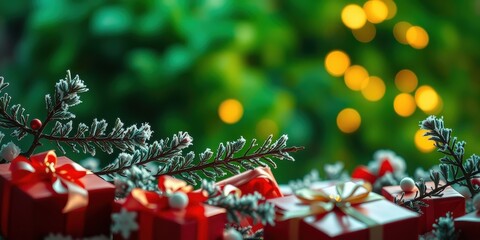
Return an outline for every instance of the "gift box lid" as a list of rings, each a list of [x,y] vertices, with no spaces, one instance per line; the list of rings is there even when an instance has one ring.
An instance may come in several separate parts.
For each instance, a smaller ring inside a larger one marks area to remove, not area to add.
[[[480,211],[474,211],[472,212],[467,214],[463,216],[457,218],[456,217],[454,221],[457,223],[458,222],[471,222],[480,223]]]
[[[107,190],[111,191],[115,191],[115,186],[96,175],[88,171],[86,176],[85,176],[79,180],[84,184],[86,190],[90,193],[98,191],[103,191]],[[29,184],[21,184],[17,186],[26,193],[36,199],[39,199],[51,197],[52,195],[50,191],[44,191],[45,188],[51,188],[51,183],[45,181]],[[11,173],[9,169],[10,164],[0,164],[0,176],[6,180],[11,182]],[[84,169],[82,166],[73,161],[66,157],[57,157],[57,166],[61,166],[67,164],[72,164],[77,169]]]
[[[388,199],[393,201],[393,198],[397,196],[399,197],[402,195],[403,191],[400,186],[387,186],[382,188],[382,195]],[[430,198],[425,198],[425,201],[429,201],[431,199],[436,199],[443,198],[441,199],[456,198],[460,198],[464,199],[464,196],[459,193],[454,189],[449,186],[445,188],[446,189],[442,192],[443,194],[441,197],[437,196],[433,196]],[[409,200],[415,198],[415,195],[417,191],[412,191],[414,192],[406,192],[403,198],[405,200]],[[430,181],[425,183],[427,187],[427,193],[431,187],[434,187],[434,183]],[[445,183],[441,183],[439,184],[443,184]]]
[[[363,230],[368,228],[367,225],[358,220],[353,217],[346,215],[338,209],[321,216],[314,216],[305,218],[305,222],[319,230],[330,237],[334,238],[334,237]],[[373,202],[364,203],[354,206],[355,210],[370,218],[380,225],[384,226],[392,223],[411,220],[417,221],[420,215],[416,213],[396,205],[386,200],[371,201]]]

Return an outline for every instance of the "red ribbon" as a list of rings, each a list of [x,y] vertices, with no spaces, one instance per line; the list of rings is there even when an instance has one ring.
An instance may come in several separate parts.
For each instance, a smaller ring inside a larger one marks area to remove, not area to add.
[[[176,211],[176,216],[177,216],[187,219],[195,219],[197,222],[197,240],[208,240],[208,224],[207,219],[204,214],[204,208],[202,203],[208,199],[207,194],[203,191],[193,191],[193,187],[188,185],[184,181],[168,176],[159,176],[158,187],[166,196],[178,191],[186,193],[189,199],[188,206],[184,209],[180,210],[170,208],[168,201],[168,197],[159,195],[160,194],[139,189],[133,189],[130,193],[123,205],[123,207],[130,211],[136,211],[140,212],[139,223],[142,227],[141,231],[139,231],[139,239],[154,239],[153,232],[154,228],[153,223],[153,216],[164,211]]]
[[[68,200],[62,212],[67,213],[71,211],[88,205],[88,191],[86,190],[84,184],[79,180],[88,173],[84,170],[77,170],[73,164],[65,164],[61,166],[57,167],[57,157],[54,151],[49,151],[38,155],[34,155],[29,159],[20,155],[11,162],[10,169],[12,173],[12,182],[16,184],[31,183],[42,181],[47,181],[51,182],[51,186],[53,191],[59,194],[68,193]]]
[[[352,173],[352,178],[361,179],[362,179],[372,184],[374,184],[378,178],[379,178],[385,175],[386,173],[394,171],[393,167],[388,159],[384,159],[381,163],[377,174],[372,173],[366,166],[360,166],[354,169]]]

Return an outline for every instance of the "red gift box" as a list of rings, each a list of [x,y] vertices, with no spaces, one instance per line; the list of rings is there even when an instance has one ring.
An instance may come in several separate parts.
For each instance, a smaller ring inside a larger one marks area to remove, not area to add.
[[[226,185],[232,185],[236,187],[242,191],[242,195],[249,194],[256,192],[261,194],[267,199],[275,198],[279,197],[283,197],[278,185],[269,167],[259,167],[242,173],[223,180],[216,183],[218,186],[223,187]]]
[[[459,193],[449,186],[442,193],[444,194],[441,196],[435,196],[428,198],[423,199],[423,203],[424,202],[430,206],[426,207],[421,207],[420,209],[423,213],[420,218],[419,231],[421,235],[432,230],[436,219],[440,217],[444,217],[447,212],[452,212],[452,217],[454,218],[459,217],[465,215],[465,198]],[[400,186],[388,186],[382,188],[382,194],[387,200],[393,201],[395,197],[399,198],[403,192]],[[403,200],[409,200],[415,198],[416,191],[405,193]],[[427,190],[434,186],[434,182],[426,182]]]
[[[480,226],[480,211],[474,211],[463,216],[459,217],[454,220],[455,224],[455,228],[458,233],[459,233],[459,239],[470,240],[475,240],[479,238]]]
[[[162,205],[157,203],[167,199],[166,197],[161,197],[156,193],[135,189],[126,199],[115,204],[115,212],[119,212],[123,209],[132,212],[136,213],[135,221],[138,225],[138,229],[131,232],[129,236],[125,238],[120,234],[113,234],[113,239],[165,239],[184,240],[201,239],[218,240],[223,239],[223,232],[227,218],[225,209],[207,205],[199,204],[190,205],[184,209],[158,208],[148,209],[140,205],[133,195],[138,195],[139,191],[145,194],[148,204],[146,205]]]
[[[369,224],[359,220],[352,215],[346,214],[342,210],[335,208],[328,212],[302,218],[303,217],[280,221],[276,221],[275,226],[266,226],[264,230],[264,235],[265,239],[333,239],[337,240],[344,239],[354,239],[358,240],[375,238],[382,239],[402,240],[407,239],[418,239],[418,234],[416,226],[418,223],[419,214],[409,211],[381,198],[378,194],[370,193],[369,197],[371,201],[355,204],[351,207],[363,216],[368,218]],[[311,207],[302,203],[297,196],[292,195],[286,197],[268,200],[276,205],[276,207],[282,211],[294,212],[301,212],[310,211]],[[331,192],[335,186],[322,189],[326,192]]]
[[[248,194],[252,194],[255,192],[262,194],[266,199],[270,199],[274,198],[283,197],[283,195],[269,167],[259,167],[242,173],[223,180],[216,183],[218,186],[223,187],[227,185],[232,185],[236,187],[240,190],[242,195]],[[243,227],[252,226],[251,234],[263,228],[263,226],[261,223],[253,224],[254,221],[250,218],[246,218],[241,221],[240,225]]]
[[[52,182],[48,179],[40,181],[33,181],[18,183],[12,183],[12,173],[10,170],[10,164],[2,164],[0,167],[0,211],[1,231],[3,236],[9,239],[42,239],[51,233],[58,234],[69,235],[73,237],[81,237],[101,235],[109,236],[110,230],[110,219],[115,191],[115,187],[94,174],[87,174],[79,179],[80,184],[84,185],[85,189],[88,193],[88,201],[92,204],[70,211],[63,213],[64,208],[68,202],[69,194],[59,194],[52,189]],[[70,164],[76,169],[80,169],[85,170],[82,167],[66,157],[58,157],[56,166],[61,167]]]

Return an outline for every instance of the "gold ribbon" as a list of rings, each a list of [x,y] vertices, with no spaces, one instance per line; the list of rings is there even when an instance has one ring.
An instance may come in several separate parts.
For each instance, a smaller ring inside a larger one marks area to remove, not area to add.
[[[297,209],[294,211],[282,211],[280,218],[281,220],[294,219],[298,220],[298,219],[309,216],[322,214],[330,212],[337,208],[347,215],[354,218],[367,226],[370,232],[370,240],[382,239],[383,233],[383,229],[381,225],[374,220],[364,215],[351,206],[353,204],[358,204],[383,199],[381,196],[371,193],[371,185],[367,183],[361,184],[350,182],[343,182],[335,185],[335,188],[315,189],[301,189],[296,191],[295,195],[300,201],[308,206],[307,208]],[[290,239],[296,239],[298,236],[298,228],[300,221],[295,221],[291,223]]]

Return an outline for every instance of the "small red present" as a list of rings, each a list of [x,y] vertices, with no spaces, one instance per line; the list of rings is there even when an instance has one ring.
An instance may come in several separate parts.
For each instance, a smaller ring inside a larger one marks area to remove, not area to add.
[[[274,226],[265,226],[264,233],[265,239],[390,239],[418,239],[418,232],[416,231],[419,215],[385,200],[381,196],[370,192],[369,187],[360,187],[358,183],[349,182],[326,188],[319,190],[305,190],[307,194],[299,192],[295,195],[268,200],[276,205],[279,212],[279,219]]]
[[[205,205],[203,203],[206,199],[201,191],[192,192],[190,188],[183,188],[187,186],[183,181],[162,175],[158,185],[162,185],[163,191],[167,188],[173,189],[171,197],[162,196],[155,192],[151,192],[138,189],[134,189],[127,198],[122,201],[115,204],[115,212],[112,216],[114,222],[112,230],[114,239],[184,239],[211,240],[222,239],[226,220],[226,209]],[[179,194],[187,197],[188,202],[178,208],[172,206],[169,200],[175,194]],[[178,182],[182,185],[179,188]]]
[[[256,192],[260,193],[267,199],[275,198],[279,197],[283,197],[278,185],[269,167],[259,167],[242,173],[223,180],[216,183],[218,186],[223,187],[227,185],[232,185],[236,187],[242,191],[242,195],[249,194]]]
[[[454,218],[459,217],[465,215],[465,198],[459,193],[449,186],[442,193],[444,194],[441,196],[435,196],[423,199],[423,203],[424,202],[430,206],[426,207],[421,207],[420,209],[423,213],[420,218],[419,231],[421,235],[432,230],[436,219],[440,217],[444,217],[447,212],[452,212],[452,217]],[[399,199],[403,192],[400,186],[387,186],[382,188],[382,195],[387,199],[391,201],[396,197]],[[403,200],[409,200],[415,198],[416,191],[412,191],[404,194]],[[426,182],[427,190],[434,186],[434,182]]]
[[[241,191],[241,195],[252,194],[255,192],[262,194],[266,199],[270,199],[274,198],[283,197],[283,195],[269,167],[259,167],[242,173],[223,180],[216,183],[219,187],[223,188],[227,185],[233,185]],[[252,226],[251,234],[263,228],[263,225],[260,223],[254,224],[254,220],[250,218],[246,218],[241,221],[240,225],[243,227]]]
[[[1,195],[0,202],[1,229],[2,235],[10,239],[39,239],[43,238],[51,233],[56,234],[69,235],[76,238],[100,235],[108,236],[110,231],[110,218],[115,191],[115,187],[94,174],[89,173],[79,165],[65,157],[57,157],[53,151],[35,155],[28,159],[22,156],[17,157],[11,164],[0,164],[0,191]]]
[[[470,240],[474,240],[479,239],[480,225],[480,211],[475,211],[454,219],[455,224],[455,228],[456,230],[459,234],[459,239]]]

